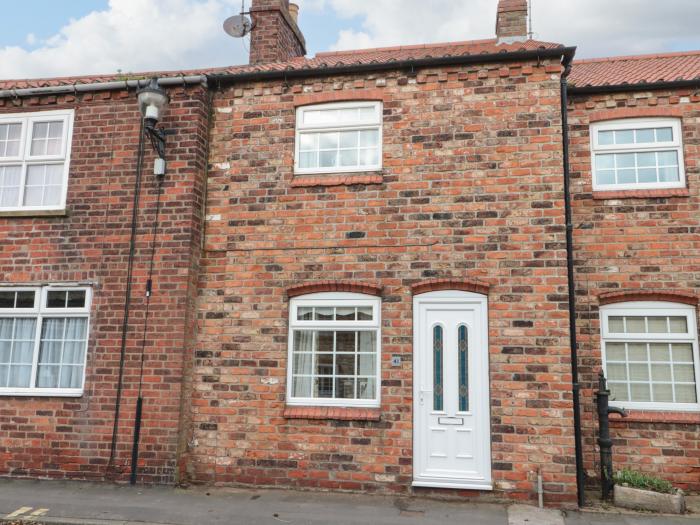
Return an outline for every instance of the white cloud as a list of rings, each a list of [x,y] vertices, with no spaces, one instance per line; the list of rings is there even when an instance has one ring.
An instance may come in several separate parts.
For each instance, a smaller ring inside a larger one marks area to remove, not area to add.
[[[244,41],[229,38],[221,28],[223,20],[240,9],[239,0],[110,0],[107,10],[93,12],[77,20],[72,20],[56,34],[34,49],[28,50],[15,46],[0,48],[0,78],[22,78],[111,73],[122,71],[174,70],[187,68],[219,66],[244,63],[248,60]]]
[[[700,18],[700,2],[696,0],[665,0],[661,9],[657,0],[532,0],[534,38],[579,46],[578,57],[658,52],[681,49],[700,48],[700,36],[697,30],[697,22]],[[497,0],[305,0],[317,9],[324,6],[332,9],[339,17],[360,17],[362,27],[343,29],[332,48],[337,50],[367,47],[486,38],[494,37]]]
[[[333,48],[337,50],[354,48],[406,44],[487,38],[493,36],[495,24],[496,4],[493,0],[441,0],[435,1],[413,0],[378,0],[349,2],[344,0],[326,0],[340,17],[359,17],[363,20],[361,30],[342,30]]]
[[[579,46],[578,57],[595,57],[617,55],[649,53],[700,48],[700,33],[697,28],[700,17],[700,2],[695,0],[621,0],[533,0],[533,26],[538,38]]]

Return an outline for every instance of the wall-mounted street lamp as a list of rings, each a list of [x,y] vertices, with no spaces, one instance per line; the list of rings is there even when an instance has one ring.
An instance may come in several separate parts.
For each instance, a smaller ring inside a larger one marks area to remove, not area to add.
[[[150,299],[152,290],[159,216],[160,208],[166,169],[165,154],[165,140],[167,135],[172,133],[157,127],[163,113],[169,101],[167,93],[159,86],[157,78],[152,78],[149,84],[137,91],[138,102],[142,118],[142,133],[139,138],[136,186],[134,197],[129,259],[124,321],[122,331],[122,364],[126,345],[132,281],[131,282],[136,242],[139,201],[144,153],[144,139],[148,137],[157,155],[154,164],[154,174],[157,178],[158,189],[151,245],[150,263],[146,285],[146,299],[145,314],[141,352],[141,370],[134,422],[130,482],[133,486],[137,481],[140,433],[142,421],[143,399],[142,384],[148,327]],[[120,368],[120,381],[117,398],[117,408],[121,397],[121,380],[123,368]],[[117,436],[118,414],[118,407],[115,414],[115,426],[114,435]]]
[[[149,84],[137,92],[140,110],[143,118],[144,130],[150,139],[154,149],[158,155],[154,169],[154,174],[162,176],[165,172],[165,132],[156,127],[169,101],[169,98],[165,91],[160,87],[156,78],[152,78]]]

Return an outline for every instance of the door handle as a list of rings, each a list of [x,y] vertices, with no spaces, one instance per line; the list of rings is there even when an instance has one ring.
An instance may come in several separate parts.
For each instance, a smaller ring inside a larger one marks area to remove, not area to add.
[[[422,406],[424,404],[424,400],[425,394],[432,393],[432,390],[420,389],[419,392],[419,401]]]

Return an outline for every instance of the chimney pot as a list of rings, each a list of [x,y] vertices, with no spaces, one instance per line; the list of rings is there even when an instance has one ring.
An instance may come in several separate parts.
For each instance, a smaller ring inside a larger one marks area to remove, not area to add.
[[[297,4],[293,3],[289,3],[289,13],[294,22],[298,24],[298,21],[299,7]]]
[[[497,16],[496,30],[497,39],[499,44],[507,44],[525,41],[528,39],[528,15],[529,13],[528,0],[499,0]]]

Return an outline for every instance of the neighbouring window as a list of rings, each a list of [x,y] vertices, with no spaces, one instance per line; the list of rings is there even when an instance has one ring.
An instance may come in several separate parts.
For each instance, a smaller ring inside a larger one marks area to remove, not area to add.
[[[698,343],[695,308],[683,304],[650,302],[632,302],[604,306],[601,310],[602,341],[605,372],[615,403],[623,407],[662,410],[699,410],[697,374],[698,366]]]
[[[324,173],[373,171],[381,168],[382,156],[382,104],[378,102],[351,102],[299,107],[297,111],[295,161],[295,173]]]
[[[594,124],[591,128],[593,179],[593,188],[600,191],[609,190],[673,188],[685,187],[685,177],[680,119],[630,119]]]
[[[65,208],[73,117],[73,111],[60,110],[29,113],[0,115],[0,211],[27,210],[56,210]]]
[[[288,404],[350,406],[364,406],[373,407],[379,405],[380,348],[380,299],[362,294],[346,293],[324,293],[309,295],[293,299],[290,304],[290,316],[288,388]]]
[[[91,289],[83,287],[24,287],[10,288],[0,287],[0,395],[81,395],[83,388],[86,359]]]

